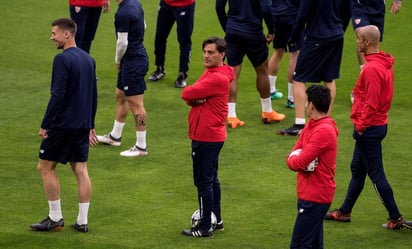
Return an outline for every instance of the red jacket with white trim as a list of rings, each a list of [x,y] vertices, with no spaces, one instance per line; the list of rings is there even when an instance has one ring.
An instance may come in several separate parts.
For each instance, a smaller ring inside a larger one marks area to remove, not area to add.
[[[362,69],[355,86],[353,90],[354,100],[350,117],[352,122],[355,126],[356,132],[363,132],[367,127],[384,125],[388,123],[388,113],[390,109],[393,96],[394,86],[394,73],[393,69],[394,59],[391,55],[381,51],[382,52],[365,55],[367,62]]]
[[[233,69],[226,65],[210,68],[206,68],[205,70],[198,80],[192,85],[185,87],[182,92],[181,97],[185,100],[188,105],[192,106],[188,118],[189,128],[188,132],[190,139],[203,142],[221,142],[225,141],[227,136],[226,127],[226,120],[228,112],[228,102],[230,82],[234,79]]]
[[[290,170],[297,171],[297,193],[298,199],[321,204],[328,204],[332,203],[336,185],[334,178],[336,169],[337,141],[337,137],[339,132],[335,122],[331,117],[327,116],[317,120],[311,119],[305,126],[295,145],[292,150],[302,149],[300,154],[292,156],[287,155],[286,162]],[[314,160],[317,160],[317,167],[312,171],[305,171],[306,167]]]
[[[69,5],[72,6],[89,7],[102,7],[104,4],[105,0],[69,0]]]

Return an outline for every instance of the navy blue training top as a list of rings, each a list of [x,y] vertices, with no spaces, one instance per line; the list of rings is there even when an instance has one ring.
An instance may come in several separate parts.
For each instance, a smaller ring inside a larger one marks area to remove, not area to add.
[[[297,15],[299,6],[299,1],[297,0],[272,0],[272,14],[275,16],[284,16]]]
[[[94,128],[94,122],[97,106],[97,89],[95,67],[95,61],[90,55],[81,49],[76,47],[72,47],[65,50],[61,53],[55,56],[53,63],[53,68],[51,82],[51,95],[41,126],[44,129],[89,129]]]
[[[292,43],[296,42],[303,30],[307,39],[315,40],[318,39],[329,39],[343,36],[351,18],[352,8],[351,0],[300,0],[298,14],[295,26],[290,39]]]
[[[142,8],[141,3],[136,0],[125,0],[120,3],[115,15],[115,23],[116,38],[118,32],[123,33],[128,33],[128,42],[127,49],[122,59],[133,58],[137,55],[139,50],[144,48],[143,43],[145,28],[144,13]]]
[[[273,34],[274,30],[273,25],[273,17],[271,11],[271,0],[216,0],[215,8],[221,26],[225,32],[237,32],[246,33],[250,35],[261,35],[263,32],[262,22],[264,20],[267,27],[269,33]],[[228,1],[229,3],[229,9],[226,15],[225,7]]]
[[[361,16],[365,14],[369,16],[384,16],[385,14],[385,0],[352,0],[353,8],[353,16],[357,17]]]

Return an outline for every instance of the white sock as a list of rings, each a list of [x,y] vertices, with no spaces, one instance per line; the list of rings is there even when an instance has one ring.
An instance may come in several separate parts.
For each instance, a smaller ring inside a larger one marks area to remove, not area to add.
[[[289,81],[288,86],[288,99],[293,102],[294,101],[293,94],[293,83],[290,83]]]
[[[58,221],[63,218],[61,210],[60,198],[59,200],[53,201],[48,201],[49,207],[49,217],[54,221]]]
[[[115,139],[121,138],[122,134],[123,126],[124,128],[125,123],[122,123],[115,120],[114,123],[113,129],[112,129],[111,133],[110,133],[112,137],[117,138]]]
[[[260,101],[261,99],[262,110],[263,112],[267,112],[269,113],[273,111],[271,103],[271,98],[269,97],[267,98],[261,98]]]
[[[232,102],[229,102],[228,105],[228,117],[234,118],[232,117],[237,117],[236,112],[236,103]]]
[[[77,224],[79,225],[88,224],[88,212],[90,203],[88,202],[86,203],[79,203],[79,211],[77,219]]]
[[[305,118],[295,118],[295,124],[304,125],[305,123]]]
[[[270,89],[270,93],[272,93],[276,92],[276,86],[277,76],[269,75]]]
[[[146,149],[146,131],[136,131],[136,146],[142,149]]]

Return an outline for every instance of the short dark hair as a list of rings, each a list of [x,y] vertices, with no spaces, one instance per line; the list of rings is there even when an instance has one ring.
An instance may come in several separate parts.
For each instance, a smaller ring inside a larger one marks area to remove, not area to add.
[[[328,113],[331,102],[331,98],[330,89],[325,86],[317,84],[313,84],[306,89],[307,99],[308,102],[312,102],[312,103],[318,111],[324,113]]]
[[[217,37],[210,37],[206,39],[205,39],[202,44],[202,49],[204,49],[207,44],[216,44],[216,46],[217,50],[221,53],[226,52],[226,43],[224,39]]]
[[[53,28],[53,26],[57,26],[61,29],[66,31],[66,30],[68,31],[74,36],[77,30],[77,26],[75,22],[71,19],[67,18],[60,18],[55,20],[51,24]]]

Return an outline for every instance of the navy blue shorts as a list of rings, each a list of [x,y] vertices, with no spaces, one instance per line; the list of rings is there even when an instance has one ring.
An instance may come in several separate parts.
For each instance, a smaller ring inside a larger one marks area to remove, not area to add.
[[[73,130],[52,129],[47,131],[48,138],[42,140],[40,147],[39,158],[45,160],[57,162],[64,164],[68,162],[87,162],[89,149],[89,136],[90,130],[87,129]]]
[[[384,25],[384,15],[378,16],[374,16],[363,15],[359,16],[352,16],[352,25],[354,30],[355,30],[360,27],[363,27],[369,25],[373,25],[377,26],[380,31],[381,36],[380,37],[380,41],[384,40],[383,39]]]
[[[291,16],[276,16],[274,17],[275,21],[275,36],[273,42],[273,48],[276,49],[281,49],[281,48],[285,49],[285,52],[294,52],[298,50],[299,50],[302,45],[304,36],[303,35],[303,31],[302,34],[295,45],[297,46],[289,46],[288,41],[290,37],[296,20],[296,16],[295,16],[289,15]]]
[[[266,43],[266,39],[264,35],[252,36],[246,36],[241,33],[233,34],[235,33],[226,33],[225,38],[227,45],[226,53],[227,61],[229,66],[237,66],[241,64],[245,55],[247,56],[253,66],[254,67],[258,67],[267,60],[268,56],[268,47]]]
[[[118,74],[117,88],[123,91],[126,96],[142,95],[146,89],[145,77],[148,71],[148,58],[145,50],[140,51],[138,56],[136,56],[132,59],[124,58],[121,63],[121,69]]]
[[[304,42],[299,54],[293,78],[294,81],[303,82],[330,82],[339,77],[343,48],[343,44],[344,40],[342,36],[337,38],[322,40],[312,40],[306,39]]]

